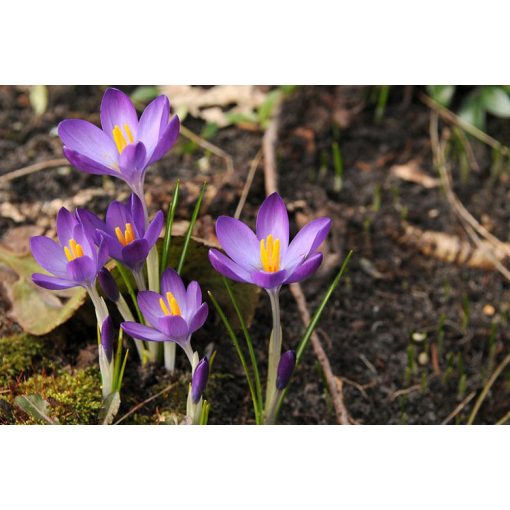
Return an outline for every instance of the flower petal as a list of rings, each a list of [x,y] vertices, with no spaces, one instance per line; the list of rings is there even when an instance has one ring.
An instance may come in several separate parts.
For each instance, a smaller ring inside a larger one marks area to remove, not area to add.
[[[181,316],[175,315],[168,315],[170,316],[165,316],[159,319],[158,324],[158,329],[164,334],[175,341],[181,341],[187,338],[188,334],[188,326],[185,320]]]
[[[133,192],[130,197],[128,202],[130,211],[131,211],[131,216],[134,224],[133,225],[138,237],[144,237],[145,231],[145,215],[142,203],[140,198]]]
[[[73,166],[80,171],[96,175],[108,175],[124,179],[118,168],[117,162],[113,163],[112,168],[108,167],[64,146],[63,151],[64,155]]]
[[[174,296],[181,310],[181,313],[185,314],[186,300],[186,291],[185,287],[181,278],[176,271],[171,268],[167,268],[164,272],[161,278],[161,292],[164,296],[167,292],[171,292]]]
[[[288,271],[282,270],[280,271],[271,273],[263,271],[254,271],[251,275],[252,282],[256,285],[265,289],[274,289],[281,286],[285,280]]]
[[[138,271],[140,270],[144,263],[150,250],[147,241],[144,239],[140,239],[132,242],[122,248],[121,253],[122,256],[121,259],[124,264],[133,270]]]
[[[67,272],[69,276],[69,279],[73,280],[79,284],[91,284],[95,280],[98,270],[95,261],[91,258],[87,256],[81,256],[67,263]]]
[[[98,230],[104,232],[108,232],[106,224],[96,215],[90,211],[79,207],[76,211],[76,216],[78,220],[82,225],[84,229],[85,233],[89,238],[94,240],[94,243],[99,244],[101,239]]]
[[[58,134],[66,148],[94,161],[107,168],[111,168],[117,161],[117,150],[112,140],[100,129],[91,123],[81,119],[66,119],[59,124],[58,129]]]
[[[45,236],[35,236],[30,239],[30,249],[36,261],[47,271],[61,278],[67,278],[67,273],[66,269],[67,261],[63,248],[53,240]]]
[[[290,272],[302,261],[317,249],[327,236],[331,227],[331,219],[324,217],[318,218],[309,223],[302,228],[295,237],[290,244],[286,255],[283,260],[282,266]]]
[[[139,307],[145,319],[149,322],[152,327],[157,327],[159,319],[165,315],[161,308],[160,303],[161,295],[155,292],[151,291],[140,291],[137,295],[137,299]]]
[[[144,236],[150,248],[155,244],[162,230],[164,222],[164,215],[162,211],[158,211],[149,225],[146,232]]]
[[[143,171],[145,167],[146,151],[144,144],[141,142],[137,142],[139,143],[127,145],[119,157],[119,165],[121,173],[126,182],[133,188],[136,188],[141,185],[143,175]]]
[[[121,323],[121,327],[127,334],[136,339],[150,341],[155,341],[160,342],[171,341],[168,337],[159,331],[153,328],[134,322],[129,321]]]
[[[256,222],[256,233],[258,240],[264,239],[271,234],[276,239],[280,239],[280,251],[282,259],[285,255],[289,242],[289,222],[287,210],[284,202],[278,193],[273,193],[264,200],[258,212]]]
[[[148,163],[149,165],[157,161],[163,157],[173,146],[177,140],[179,136],[180,130],[180,120],[178,116],[174,116],[161,134],[156,146]]]
[[[160,133],[167,127],[170,110],[170,106],[168,98],[162,95],[153,100],[145,109],[141,116],[138,129],[137,140],[143,142],[147,151],[147,157],[150,159],[160,137]]]
[[[210,249],[208,254],[211,264],[216,271],[225,276],[235,281],[247,283],[253,283],[250,273],[222,253],[215,249]]]
[[[247,225],[236,219],[226,216],[221,216],[217,219],[216,226],[216,234],[222,248],[230,258],[240,266],[250,271],[261,267],[260,252],[260,246],[256,236],[253,232]]]
[[[208,315],[208,305],[205,303],[203,303],[188,322],[189,326],[189,333],[192,333],[202,327],[206,320]]]
[[[75,281],[67,279],[55,277],[39,273],[33,273],[32,276],[32,281],[37,285],[43,288],[51,290],[60,290],[80,286],[80,284]]]
[[[127,223],[133,223],[129,207],[121,202],[117,201],[112,201],[108,207],[106,215],[106,223],[110,230],[109,234],[113,235],[115,232],[115,230],[118,226],[124,234],[125,227]]]
[[[126,94],[119,90],[114,88],[110,88],[106,90],[101,103],[100,113],[102,129],[111,140],[113,140],[113,130],[115,126],[119,126],[124,134],[126,123],[136,141],[138,126],[138,117],[135,108],[130,99]]]
[[[72,239],[74,234],[74,228],[78,223],[74,215],[63,206],[58,212],[56,221],[57,225],[57,234],[60,242],[63,247],[68,244],[70,239]]]
[[[302,281],[312,275],[318,268],[322,262],[323,258],[323,254],[321,252],[317,252],[309,257],[306,261],[298,265],[292,272],[285,280],[284,283],[288,284]]]
[[[186,307],[188,315],[193,314],[200,306],[202,302],[202,294],[201,289],[197,281],[192,281],[188,286],[186,292]]]

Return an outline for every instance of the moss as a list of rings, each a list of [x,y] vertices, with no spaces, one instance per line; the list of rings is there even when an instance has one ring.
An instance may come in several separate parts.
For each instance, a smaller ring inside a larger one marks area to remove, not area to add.
[[[11,382],[33,371],[33,367],[39,363],[47,349],[47,344],[43,339],[25,334],[21,334],[10,337],[6,337],[0,338],[0,387],[5,387]]]
[[[77,369],[71,373],[62,370],[53,375],[36,374],[20,384],[17,389],[17,394],[39,394],[49,402],[51,415],[59,420],[60,424],[97,424],[102,402],[102,397],[100,387],[101,382],[99,372],[96,368]],[[18,423],[35,423],[35,419],[23,417],[18,418]]]

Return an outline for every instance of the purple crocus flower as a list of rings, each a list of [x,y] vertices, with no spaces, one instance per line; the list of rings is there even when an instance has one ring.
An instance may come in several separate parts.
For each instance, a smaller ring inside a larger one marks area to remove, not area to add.
[[[183,348],[192,364],[193,353],[190,343],[191,334],[203,326],[208,314],[208,305],[202,302],[202,295],[200,287],[196,281],[192,281],[186,289],[180,276],[172,269],[168,268],[163,274],[161,280],[161,294],[151,291],[142,291],[138,293],[137,298],[139,307],[148,326],[132,322],[124,322],[120,325],[126,333],[136,339],[159,342],[175,342]]]
[[[139,197],[133,193],[126,204],[114,200],[109,206],[106,215],[106,223],[99,219],[96,215],[85,209],[77,209],[77,215],[84,227],[98,244],[102,237],[107,244],[110,256],[136,272],[140,271],[151,249],[155,244],[163,227],[164,217],[162,211],[158,211],[146,230],[143,206]]]
[[[73,214],[65,208],[60,208],[57,217],[57,232],[59,243],[45,236],[35,236],[31,238],[30,245],[33,256],[42,267],[52,275],[33,273],[32,278],[35,283],[44,288],[52,290],[64,289],[77,286],[82,286],[88,289],[93,288],[98,272],[108,259],[108,248],[106,242],[102,239],[98,239],[98,249],[95,245],[93,239]]]
[[[113,323],[109,314],[104,321],[101,327],[100,334],[100,341],[108,362],[111,363],[113,356],[113,348],[114,334]]]
[[[274,193],[265,199],[259,210],[256,221],[256,234],[245,224],[238,220],[227,216],[220,216],[216,223],[216,235],[226,255],[215,249],[209,250],[209,259],[214,268],[223,275],[237,281],[251,283],[268,290],[278,289],[281,285],[301,281],[311,275],[321,264],[323,255],[317,250],[326,237],[331,227],[331,220],[326,217],[315,219],[303,227],[289,245],[289,221],[286,206],[278,193]]]
[[[115,303],[117,303],[120,297],[119,289],[113,277],[108,269],[103,267],[98,274],[98,278],[99,284],[103,292],[108,299]]]
[[[209,363],[207,357],[204,357],[198,364],[192,376],[191,391],[192,402],[197,405],[201,398],[206,386],[209,374]]]
[[[58,133],[64,145],[63,152],[69,162],[79,170],[93,174],[105,174],[123,179],[141,198],[144,178],[147,167],[160,159],[172,148],[179,134],[180,122],[177,116],[170,117],[170,106],[168,98],[162,95],[153,100],[146,108],[139,119],[133,104],[127,95],[114,88],[108,88],[103,96],[100,111],[102,129],[85,120],[77,119],[66,119],[59,124]]]
[[[278,366],[277,372],[276,385],[277,389],[281,391],[286,388],[289,382],[295,367],[296,359],[296,355],[293,350],[289,350],[282,354]]]

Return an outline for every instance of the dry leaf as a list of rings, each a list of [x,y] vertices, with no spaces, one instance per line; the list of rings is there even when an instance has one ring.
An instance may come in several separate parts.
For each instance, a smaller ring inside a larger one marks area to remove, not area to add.
[[[417,162],[413,160],[403,165],[393,165],[390,170],[391,174],[392,175],[400,179],[418,184],[428,189],[439,187],[439,179],[433,177],[423,172]]]

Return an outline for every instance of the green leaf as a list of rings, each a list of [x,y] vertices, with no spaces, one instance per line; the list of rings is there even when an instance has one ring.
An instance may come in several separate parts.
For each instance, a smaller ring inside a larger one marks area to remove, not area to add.
[[[9,314],[25,331],[34,335],[45,335],[68,320],[84,302],[86,298],[86,291],[81,286],[64,290],[52,291],[36,286],[32,281],[31,277],[34,272],[44,272],[31,254],[16,254],[0,246],[0,269],[2,264],[7,266],[7,270],[0,270],[0,275],[3,273],[2,280],[7,292],[7,296],[12,306]]]
[[[510,117],[510,97],[501,87],[495,86],[483,86],[481,93],[481,100],[486,111],[496,116],[506,118]]]
[[[113,421],[119,409],[121,401],[119,392],[115,391],[108,396],[104,401],[101,409],[99,418],[99,422],[104,425],[110,425]]]
[[[49,411],[49,403],[37,394],[32,395],[25,395],[17,396],[14,401],[17,406],[29,415],[38,421],[54,425],[59,423],[58,419],[50,417]]]
[[[131,100],[135,103],[140,103],[144,104],[156,98],[160,93],[158,87],[154,86],[139,86],[132,92],[130,96]]]
[[[36,115],[42,115],[46,111],[48,103],[48,88],[44,85],[35,85],[30,87],[29,99],[32,107]]]
[[[430,85],[426,87],[429,94],[432,98],[443,106],[448,107],[453,97],[455,92],[456,86],[452,85]]]

